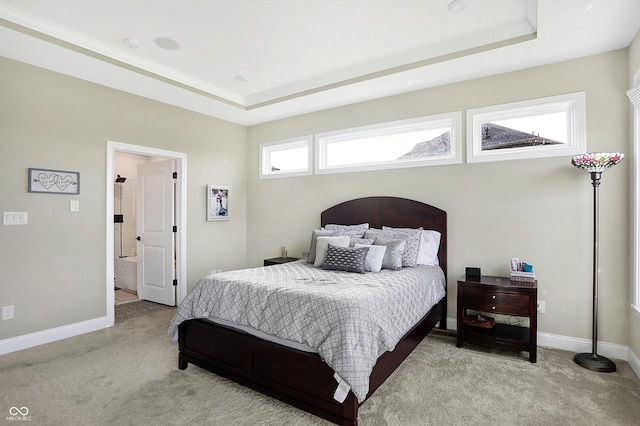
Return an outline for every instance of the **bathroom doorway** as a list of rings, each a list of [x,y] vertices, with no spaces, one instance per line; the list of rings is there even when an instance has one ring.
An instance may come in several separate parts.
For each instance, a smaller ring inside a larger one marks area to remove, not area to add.
[[[127,152],[115,151],[114,156],[114,172],[116,176],[114,183],[114,274],[115,301],[116,305],[133,302],[144,298],[138,294],[138,269],[137,242],[136,237],[140,234],[137,229],[138,213],[139,207],[136,199],[138,195],[138,171],[140,167],[149,163],[167,161],[174,163],[175,160],[167,160],[163,157],[155,157]],[[171,169],[175,171],[175,165],[170,165]]]
[[[138,300],[138,251],[142,245],[136,239],[139,235],[139,213],[136,209],[136,199],[144,189],[138,180],[138,168],[147,168],[153,164],[171,163],[175,172],[172,184],[175,202],[167,209],[174,209],[171,213],[176,229],[172,236],[173,244],[170,263],[175,266],[174,280],[169,290],[175,294],[175,304],[179,304],[186,294],[186,154],[109,141],[107,153],[107,300],[107,315],[112,325],[115,319],[114,308],[115,304]],[[172,304],[174,302],[160,302]]]

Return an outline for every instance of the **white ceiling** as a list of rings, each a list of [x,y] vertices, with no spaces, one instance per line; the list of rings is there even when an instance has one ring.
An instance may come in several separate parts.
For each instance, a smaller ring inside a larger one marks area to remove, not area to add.
[[[460,12],[448,11],[449,0],[17,0],[0,0],[0,55],[219,118],[248,125],[390,95],[535,66],[627,47],[640,27],[640,0],[455,0],[466,7]]]

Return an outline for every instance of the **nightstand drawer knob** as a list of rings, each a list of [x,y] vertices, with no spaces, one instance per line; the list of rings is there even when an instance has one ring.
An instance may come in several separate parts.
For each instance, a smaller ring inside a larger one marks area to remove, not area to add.
[[[493,305],[491,309],[494,310],[497,308],[494,306]]]
[[[495,300],[496,299],[496,295],[492,295],[492,299]]]

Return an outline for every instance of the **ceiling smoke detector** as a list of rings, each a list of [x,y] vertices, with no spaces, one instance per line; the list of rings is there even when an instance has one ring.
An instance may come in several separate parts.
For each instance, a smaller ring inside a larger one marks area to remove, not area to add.
[[[131,49],[137,49],[141,46],[140,45],[139,41],[136,40],[131,38],[124,38],[122,41],[124,45]]]

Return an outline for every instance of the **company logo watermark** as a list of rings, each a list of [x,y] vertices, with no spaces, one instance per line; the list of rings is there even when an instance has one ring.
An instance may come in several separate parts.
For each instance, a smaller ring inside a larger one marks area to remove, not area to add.
[[[19,421],[19,422],[26,421],[31,421],[33,417],[29,415],[29,411],[28,407],[18,407],[12,406],[9,410],[9,416],[6,416],[6,421],[10,422]]]

